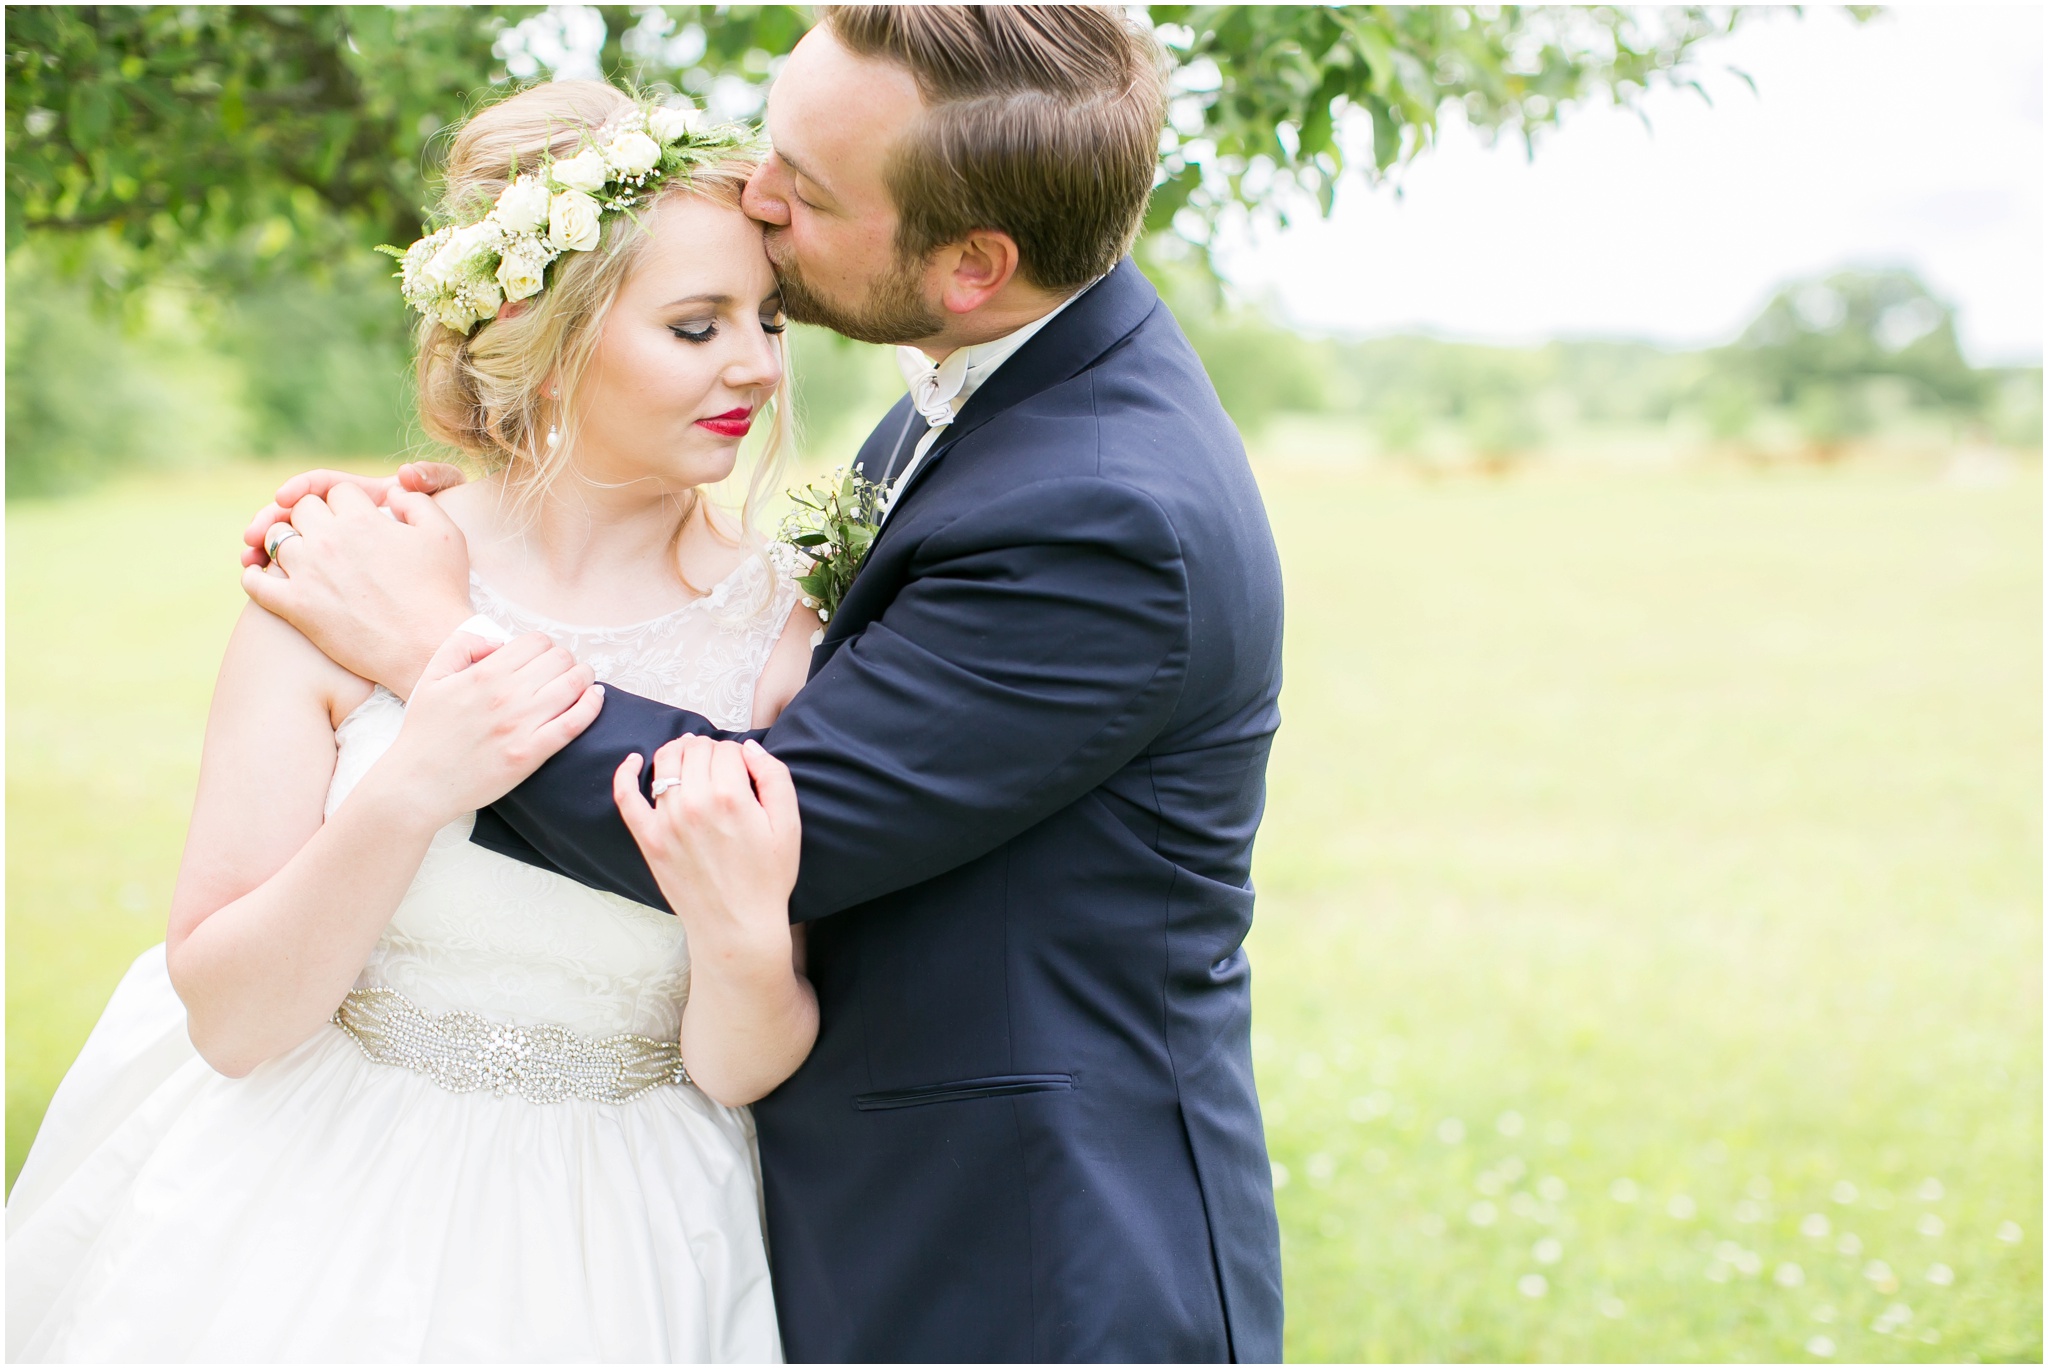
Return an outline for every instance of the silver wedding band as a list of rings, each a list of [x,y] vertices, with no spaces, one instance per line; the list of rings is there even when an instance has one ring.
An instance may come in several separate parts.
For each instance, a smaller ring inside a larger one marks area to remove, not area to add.
[[[650,788],[651,796],[657,800],[667,791],[681,786],[683,782],[680,778],[656,778],[652,783]]]
[[[280,522],[272,525],[265,534],[264,545],[266,556],[275,564],[278,559],[278,550],[284,541],[304,535],[288,522]]]

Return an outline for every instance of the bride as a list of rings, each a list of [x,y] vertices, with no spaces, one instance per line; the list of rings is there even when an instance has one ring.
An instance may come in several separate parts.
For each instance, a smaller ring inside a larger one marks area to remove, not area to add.
[[[480,111],[452,145],[444,210],[453,224],[405,254],[405,292],[422,313],[418,390],[425,428],[493,472],[437,497],[466,538],[477,618],[445,644],[406,701],[341,670],[282,621],[250,607],[229,642],[208,724],[201,778],[165,945],[137,960],[59,1091],[8,1205],[8,1357],[35,1360],[776,1360],[781,1354],[763,1244],[749,1104],[788,1077],[811,1048],[817,1011],[785,913],[798,859],[794,790],[766,752],[690,738],[653,756],[653,807],[622,764],[618,801],[677,917],[514,862],[467,842],[474,812],[523,778],[597,715],[604,681],[741,728],[766,725],[801,684],[816,621],[744,515],[735,525],[697,493],[730,473],[749,424],[785,404],[781,302],[758,230],[737,207],[749,166],[740,140],[596,82],[554,82]],[[737,927],[693,917],[690,881],[721,832],[757,915]],[[725,801],[726,827],[689,831],[667,791],[684,783]],[[342,516],[309,499],[294,520]],[[746,513],[773,477],[764,458]],[[290,531],[274,558],[289,573]]]

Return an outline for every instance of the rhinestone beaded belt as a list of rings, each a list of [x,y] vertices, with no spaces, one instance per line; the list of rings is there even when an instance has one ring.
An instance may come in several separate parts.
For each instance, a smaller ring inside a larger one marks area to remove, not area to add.
[[[371,1061],[411,1069],[454,1093],[488,1090],[497,1095],[512,1094],[539,1104],[577,1099],[620,1104],[660,1085],[690,1083],[677,1043],[622,1033],[595,1040],[551,1024],[526,1027],[494,1021],[466,1011],[430,1015],[393,989],[377,988],[350,992],[332,1018]]]

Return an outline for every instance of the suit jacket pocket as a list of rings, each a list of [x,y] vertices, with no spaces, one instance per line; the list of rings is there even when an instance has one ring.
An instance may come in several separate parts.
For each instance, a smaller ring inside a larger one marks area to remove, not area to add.
[[[1073,1076],[1066,1073],[1040,1073],[991,1076],[857,1095],[853,1099],[854,1108],[864,1111],[891,1110],[983,1098],[1071,1090],[1074,1086]]]

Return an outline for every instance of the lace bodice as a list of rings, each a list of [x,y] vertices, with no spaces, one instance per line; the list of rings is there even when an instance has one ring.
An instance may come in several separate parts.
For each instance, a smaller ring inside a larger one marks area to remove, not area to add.
[[[688,981],[688,952],[680,921],[665,913],[490,852],[469,842],[473,813],[440,830],[358,982],[361,988],[393,988],[430,1013],[467,1010],[526,1025],[551,1022],[594,1037],[627,1031],[666,1040],[676,1034]],[[539,629],[593,668],[599,681],[702,714],[723,728],[744,729],[750,721],[754,686],[798,596],[786,562],[750,557],[706,596],[664,616],[623,627],[579,627],[545,619],[509,601],[472,576],[472,606],[514,633]],[[404,719],[404,703],[380,687],[337,729],[338,758],[325,809],[331,814],[396,737]]]

